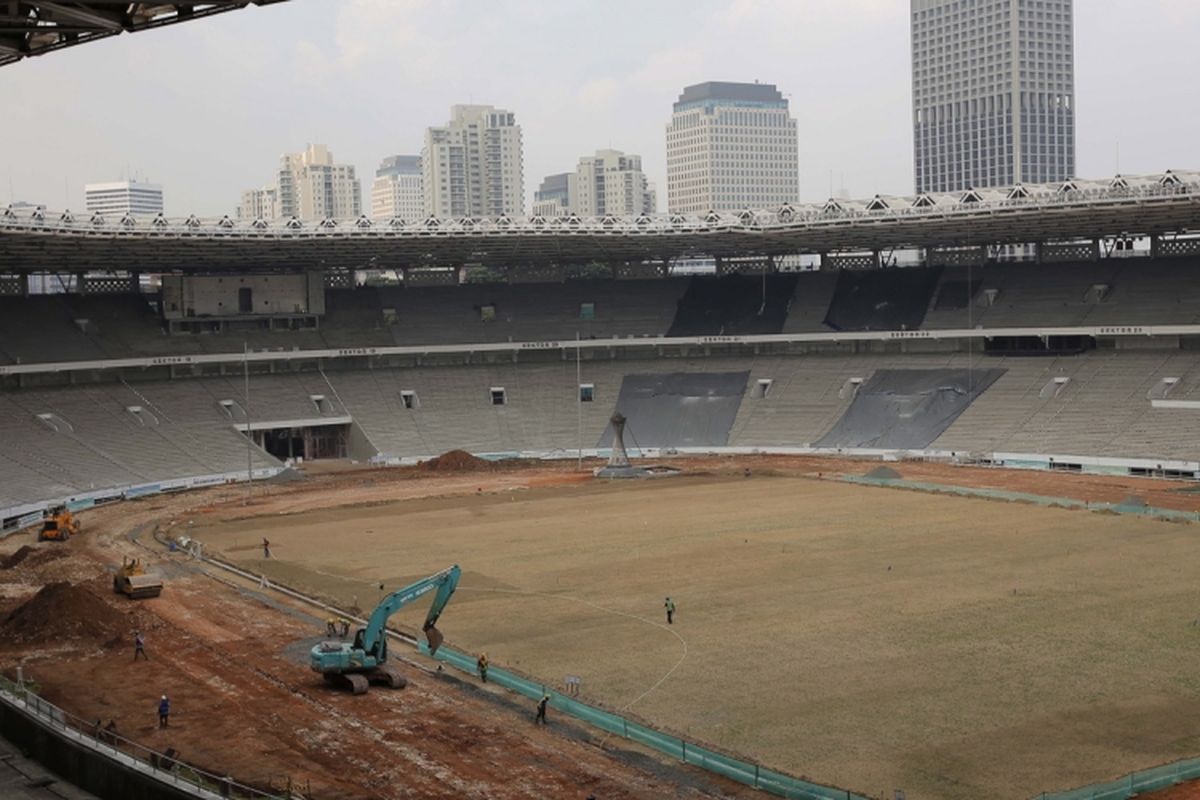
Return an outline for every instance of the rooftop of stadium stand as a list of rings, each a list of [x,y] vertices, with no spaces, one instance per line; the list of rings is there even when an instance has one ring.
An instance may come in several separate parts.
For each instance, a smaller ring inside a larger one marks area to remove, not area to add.
[[[1167,171],[1161,174],[925,194],[845,200],[700,215],[667,214],[624,216],[416,219],[237,220],[230,218],[109,216],[13,206],[0,213],[0,264],[9,272],[107,270],[239,272],[431,267],[483,263],[495,266],[667,260],[691,257],[723,258],[915,248],[978,246],[1133,236],[1168,236],[1200,232],[1200,171]]]
[[[12,64],[25,58],[42,54],[128,32],[136,32],[205,17],[254,5],[267,5],[284,0],[217,0],[191,3],[157,2],[150,3],[77,0],[73,2],[43,2],[39,0],[19,0],[0,4],[0,66]]]

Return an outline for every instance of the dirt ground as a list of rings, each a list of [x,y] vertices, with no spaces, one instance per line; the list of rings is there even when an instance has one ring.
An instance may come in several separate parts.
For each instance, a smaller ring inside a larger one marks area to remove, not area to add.
[[[435,663],[415,657],[406,667],[409,685],[404,690],[374,690],[362,698],[331,692],[307,667],[307,653],[324,626],[304,613],[245,587],[209,578],[180,555],[170,556],[132,544],[124,535],[154,517],[169,516],[205,497],[204,493],[124,504],[81,514],[85,532],[66,544],[35,544],[30,533],[0,541],[0,557],[30,546],[33,552],[0,572],[0,668],[11,677],[18,663],[46,698],[86,720],[116,721],[118,733],[155,749],[175,748],[186,763],[263,788],[284,786],[289,778],[314,798],[577,798],[742,797],[752,792],[696,770],[659,760],[617,741],[601,749],[591,733],[551,714],[549,727],[535,730],[528,704],[464,679],[432,672]],[[166,588],[159,598],[131,602],[112,593],[108,566],[127,554],[147,558],[152,571],[166,575]],[[173,702],[168,730],[157,728],[156,703],[163,692]],[[133,630],[144,632],[149,661],[133,661]],[[31,600],[39,588],[55,582],[70,582],[69,593],[48,585],[39,602]]]
[[[215,504],[189,518],[194,536],[254,569],[340,601],[370,607],[380,592],[457,561],[465,578],[440,626],[454,645],[556,683],[566,674],[582,675],[584,696],[787,771],[880,797],[900,787],[916,798],[1013,798],[1082,785],[1195,753],[1200,747],[1193,723],[1200,711],[1193,659],[1200,635],[1194,564],[1200,541],[1191,525],[813,480],[839,472],[862,474],[877,464],[843,460],[766,458],[680,459],[689,476],[631,483],[593,482],[564,464],[417,480],[402,473],[341,474],[333,487],[288,485],[250,506]],[[1179,483],[904,463],[893,466],[910,480],[983,486],[1113,503],[1135,493],[1152,504],[1189,510],[1196,500]],[[661,605],[669,594],[680,607],[675,625],[666,626]],[[261,537],[271,538],[275,559],[261,559]],[[422,610],[400,616],[415,627]]]
[[[458,561],[465,580],[439,625],[450,643],[555,683],[565,674],[582,675],[584,697],[797,774],[877,796],[1010,798],[1086,784],[1200,752],[1192,724],[1200,708],[1193,656],[1200,637],[1193,568],[1200,542],[1192,525],[854,486],[813,477],[865,473],[879,462],[783,457],[679,458],[688,476],[631,483],[599,483],[570,463],[536,463],[457,474],[407,469],[327,470],[304,480],[255,484],[249,495],[239,486],[134,502],[82,514],[86,532],[67,545],[69,559],[28,559],[0,573],[0,618],[49,580],[80,582],[146,632],[151,662],[133,664],[130,643],[79,640],[33,644],[0,640],[0,668],[23,662],[50,699],[87,718],[117,719],[121,732],[156,746],[175,746],[185,760],[259,784],[289,777],[311,781],[314,797],[690,797],[749,795],[745,790],[657,759],[559,720],[546,731],[529,729],[525,705],[468,678],[425,673],[431,661],[409,666],[410,687],[357,698],[328,694],[302,661],[319,628],[315,620],[248,587],[235,588],[127,541],[126,532],[157,519],[254,569],[341,601],[371,608],[380,591]],[[1197,497],[1175,482],[903,463],[894,466],[905,478],[1116,502],[1134,493],[1155,505],[1192,511]],[[110,594],[104,567],[127,553],[147,557],[170,578],[163,597],[131,605]],[[170,732],[157,731],[153,706],[163,690],[175,701]],[[677,624],[666,626],[661,604],[668,593],[678,602]],[[0,541],[0,557],[31,541],[24,534]],[[274,559],[261,559],[261,537],[271,538]],[[400,614],[400,623],[418,624],[422,608]]]

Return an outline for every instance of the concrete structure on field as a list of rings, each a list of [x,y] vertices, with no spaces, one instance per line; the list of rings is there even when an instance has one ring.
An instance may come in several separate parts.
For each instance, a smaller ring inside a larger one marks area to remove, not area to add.
[[[738,211],[748,208],[771,208],[798,202],[798,157],[796,120],[790,114],[787,100],[773,84],[709,82],[686,87],[674,105],[672,118],[666,130],[668,210],[673,213],[702,214],[712,211]]]
[[[1075,131],[1072,0],[911,0],[912,69],[915,189],[917,193],[958,191],[970,188],[1062,181],[1075,177]]]
[[[126,215],[154,215],[164,213],[163,188],[161,184],[131,180],[122,181],[86,184],[85,189],[85,200],[86,208],[89,213],[104,216],[120,217]]]
[[[353,164],[335,164],[332,152],[324,144],[311,144],[302,152],[282,155],[276,183],[279,216],[288,219],[293,217],[303,220],[321,220],[329,218],[356,218],[362,214],[361,189]]]
[[[395,155],[384,158],[376,172],[371,191],[371,217],[375,219],[398,219],[409,220],[424,219],[425,213],[422,167],[420,156],[412,155]]]
[[[275,187],[269,186],[259,189],[243,190],[237,214],[238,219],[254,221],[255,220],[273,220],[279,217],[278,193]]]
[[[524,179],[521,129],[512,112],[487,105],[454,105],[451,111],[451,119],[445,126],[428,128],[421,156],[426,212],[443,219],[466,217],[477,218],[523,215],[524,211]]]

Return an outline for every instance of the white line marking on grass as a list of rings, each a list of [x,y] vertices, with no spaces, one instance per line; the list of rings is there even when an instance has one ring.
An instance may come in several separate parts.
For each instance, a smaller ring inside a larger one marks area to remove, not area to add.
[[[629,618],[669,632],[679,641],[683,648],[682,654],[674,665],[660,678],[641,694],[618,709],[625,711],[657,689],[678,669],[688,655],[688,645],[685,639],[670,626],[626,612],[605,607],[589,600],[555,593],[509,589],[465,587],[459,586],[458,591],[490,592],[543,597],[554,599],[567,600],[589,606],[600,611]]]

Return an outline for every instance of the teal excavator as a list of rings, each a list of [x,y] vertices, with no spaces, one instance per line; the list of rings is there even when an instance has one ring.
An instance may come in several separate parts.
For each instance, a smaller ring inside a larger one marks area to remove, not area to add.
[[[445,639],[436,626],[437,621],[457,586],[461,572],[459,566],[455,565],[387,595],[373,611],[366,627],[358,630],[352,643],[340,642],[324,642],[313,647],[311,654],[311,669],[322,674],[327,684],[348,688],[356,695],[366,693],[370,683],[401,689],[407,684],[404,676],[388,663],[386,624],[392,614],[431,591],[437,590],[423,627],[432,656]]]

